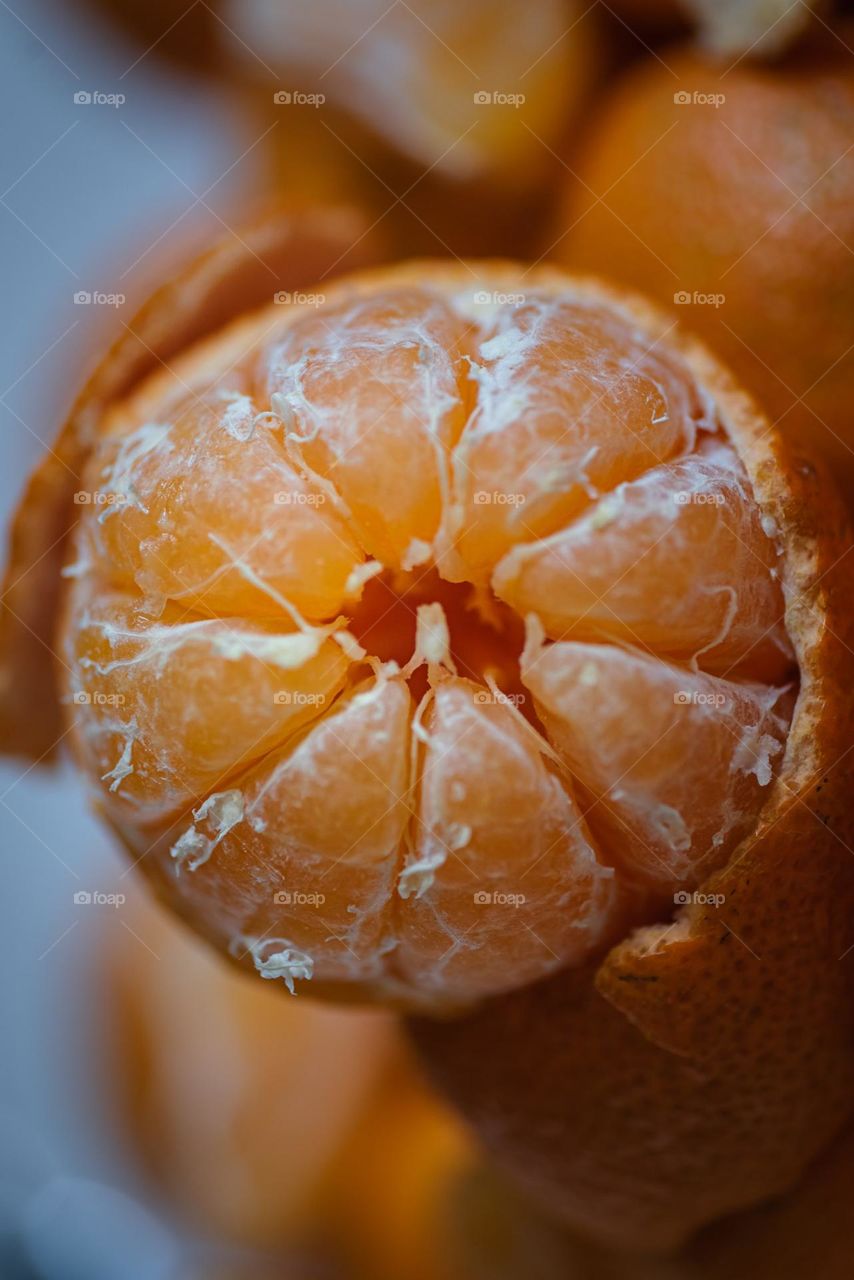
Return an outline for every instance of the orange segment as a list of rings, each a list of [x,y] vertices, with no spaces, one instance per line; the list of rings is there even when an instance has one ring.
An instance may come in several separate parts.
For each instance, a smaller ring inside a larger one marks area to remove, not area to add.
[[[69,691],[80,743],[89,767],[101,780],[113,801],[145,822],[165,818],[271,750],[299,726],[321,714],[343,685],[349,663],[340,646],[320,629],[285,631],[273,624],[242,619],[186,619],[174,605],[157,620],[148,615],[136,597],[98,590],[85,579],[77,587],[75,606],[79,611],[76,626],[67,636]]]
[[[738,666],[775,679],[792,663],[792,650],[784,629],[778,549],[765,532],[743,468],[730,447],[714,439],[701,452],[651,470],[634,481],[624,483],[563,530],[544,540],[515,547],[498,565],[491,581],[496,593],[521,614],[536,613],[550,638],[616,639],[680,659],[697,659],[705,669],[725,673]]]
[[[477,387],[477,402],[454,454],[456,551],[461,564],[449,563],[448,575],[480,579],[513,545],[543,536],[559,528],[601,493],[693,445],[696,425],[704,416],[691,380],[618,313],[560,298],[538,296],[519,294],[522,303],[500,307],[471,364],[471,376]]]
[[[269,421],[248,396],[228,393],[193,402],[174,420],[150,421],[119,437],[105,439],[89,467],[90,482],[100,511],[92,527],[95,560],[104,571],[155,598],[168,597],[209,612],[281,615],[283,598],[311,618],[328,618],[338,612],[348,592],[348,580],[364,558],[327,498],[295,471],[284,454]]]
[[[192,913],[202,918],[234,955],[251,960],[263,978],[282,979],[292,991],[296,980],[367,981],[381,978],[390,932],[385,912],[392,895],[409,811],[408,741],[411,700],[405,684],[397,678],[363,684],[308,730],[296,745],[273,754],[233,786],[233,791],[197,807],[191,820],[176,825],[159,847],[168,845],[174,889]],[[219,814],[228,808],[239,817],[223,832]]]
[[[494,988],[496,958],[520,985],[551,970],[584,959],[614,925],[617,896],[614,872],[601,865],[582,817],[571,795],[546,762],[548,747],[499,695],[470,681],[451,678],[436,686],[425,722],[426,743],[420,773],[419,812],[411,854],[400,877],[399,894],[406,900],[400,914],[402,936],[395,962],[404,976],[422,988],[470,998]]]
[[[379,298],[353,299],[308,317],[302,313],[262,357],[260,382],[275,411],[283,418],[286,438],[295,442],[308,465],[333,483],[348,507],[362,546],[386,565],[410,567],[427,559],[438,530],[448,484],[447,450],[459,434],[464,420],[465,370],[459,357],[466,327],[441,299],[422,290],[392,290]]]
[[[629,875],[661,889],[696,885],[704,874],[724,862],[741,838],[751,829],[785,744],[787,722],[777,710],[781,695],[779,688],[730,681],[699,673],[613,646],[564,642],[547,647],[523,660],[523,678],[553,741],[577,779],[597,801],[588,818],[594,831],[601,831],[611,855]]]

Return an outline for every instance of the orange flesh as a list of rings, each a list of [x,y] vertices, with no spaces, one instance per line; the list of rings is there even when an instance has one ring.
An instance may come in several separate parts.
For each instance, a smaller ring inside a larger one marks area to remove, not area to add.
[[[568,284],[485,305],[458,272],[402,285],[378,272],[372,288],[341,289],[326,306],[263,319],[254,348],[228,374],[181,398],[151,395],[112,413],[88,476],[95,499],[82,520],[64,631],[76,744],[108,817],[189,919],[263,976],[439,1008],[511,988],[585,959],[724,863],[754,824],[784,750],[793,696],[793,657],[784,626],[780,554],[713,408],[678,355],[649,340],[621,310]]]

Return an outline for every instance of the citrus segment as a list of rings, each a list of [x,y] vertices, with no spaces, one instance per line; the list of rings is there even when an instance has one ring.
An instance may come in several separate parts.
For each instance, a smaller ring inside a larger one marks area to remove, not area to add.
[[[409,818],[409,721],[411,702],[405,682],[389,678],[358,685],[291,746],[271,754],[214,803],[221,808],[230,802],[237,819],[224,833],[209,800],[186,819],[174,825],[159,846],[170,854],[165,871],[178,897],[234,955],[251,961],[263,978],[282,979],[292,991],[296,980],[369,981],[382,977],[384,953],[390,932],[387,908],[393,894],[405,829]]]
[[[587,815],[594,830],[602,831],[608,848],[625,873],[655,887],[694,886],[715,867],[723,864],[741,838],[750,830],[785,745],[788,720],[781,711],[781,689],[721,679],[613,646],[560,642],[523,659],[523,677],[552,740],[574,774],[597,802]]]
[[[696,428],[707,420],[693,388],[664,352],[617,313],[561,297],[538,297],[532,291],[486,313],[485,328],[470,365],[478,397],[454,454],[456,551],[460,564],[448,563],[447,575],[480,580],[511,546],[553,532],[605,490],[693,446]]]
[[[237,618],[213,619],[188,618],[173,605],[158,619],[147,614],[139,598],[115,592],[91,591],[83,580],[71,600],[79,622],[67,639],[68,693],[78,725],[80,745],[88,766],[107,788],[112,801],[144,823],[168,817],[215,787],[224,778],[265,755],[303,723],[321,714],[344,683],[349,663],[339,644],[319,628],[284,632],[281,625]]]
[[[465,997],[493,990],[497,956],[515,985],[586,957],[613,926],[618,895],[613,870],[600,864],[578,806],[548,761],[550,750],[499,691],[452,677],[436,686],[423,722],[423,753],[419,773],[418,821],[413,834],[413,847],[397,886],[408,908],[400,912],[401,940],[396,962],[403,976],[423,988]]]
[[[783,622],[784,603],[780,581],[778,548],[765,531],[747,477],[733,450],[715,437],[699,453],[654,468],[635,480],[621,484],[570,525],[548,538],[516,547],[498,564],[491,582],[497,594],[521,614],[536,612],[551,638],[615,639],[676,658],[698,662],[704,669],[725,674],[737,668],[774,679],[791,665],[792,653]]]
[[[308,317],[303,314],[265,351],[260,368],[260,387],[283,423],[285,438],[312,469],[333,483],[348,509],[362,545],[385,565],[407,568],[427,560],[438,529],[448,485],[448,449],[462,428],[465,415],[465,370],[461,357],[466,328],[443,300],[422,290],[392,290],[379,298],[355,299]]]
[[[282,614],[282,598],[311,618],[329,618],[339,610],[363,556],[326,497],[292,467],[276,437],[275,424],[248,396],[235,392],[190,401],[175,419],[147,421],[122,434],[104,439],[87,470],[99,516],[90,525],[93,557],[98,568],[121,583],[134,584],[153,600],[166,597],[212,613]]]

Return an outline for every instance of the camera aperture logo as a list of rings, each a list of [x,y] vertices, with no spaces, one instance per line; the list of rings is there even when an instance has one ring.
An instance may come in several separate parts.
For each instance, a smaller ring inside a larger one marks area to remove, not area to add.
[[[525,895],[516,893],[508,893],[500,891],[476,891],[473,895],[473,903],[478,906],[507,906],[517,909],[528,901]]]
[[[711,893],[704,893],[697,891],[690,892],[682,890],[674,893],[673,898],[675,906],[697,905],[719,907],[724,905],[726,898],[725,894]]]

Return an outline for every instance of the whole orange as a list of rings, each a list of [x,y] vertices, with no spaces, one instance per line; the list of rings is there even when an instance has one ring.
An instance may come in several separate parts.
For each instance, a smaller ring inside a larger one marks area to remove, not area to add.
[[[854,379],[854,64],[841,39],[830,37],[780,64],[718,66],[688,51],[667,53],[631,72],[601,107],[577,166],[580,182],[570,181],[560,221],[549,241],[552,257],[575,268],[594,271],[639,289],[671,307],[729,363],[782,430],[822,449],[851,486],[854,481],[854,433],[850,410]]]

